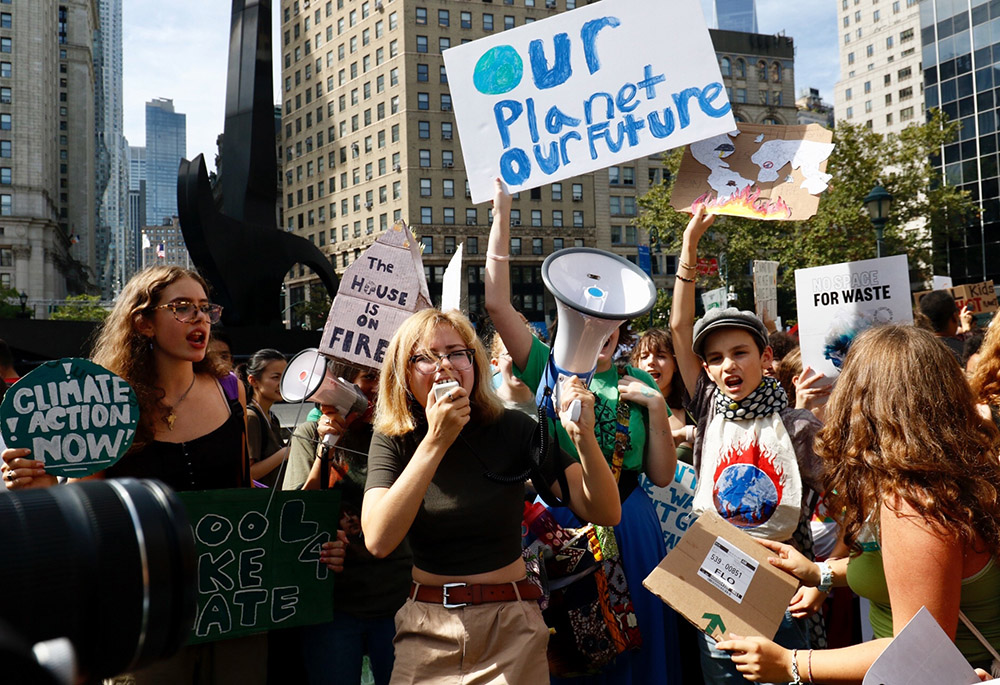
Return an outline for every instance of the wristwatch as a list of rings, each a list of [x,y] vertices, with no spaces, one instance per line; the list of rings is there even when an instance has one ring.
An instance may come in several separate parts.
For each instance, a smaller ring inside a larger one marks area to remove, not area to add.
[[[816,563],[820,573],[820,582],[816,587],[821,592],[828,593],[832,589],[833,581],[833,573],[832,569],[828,563],[824,561]]]

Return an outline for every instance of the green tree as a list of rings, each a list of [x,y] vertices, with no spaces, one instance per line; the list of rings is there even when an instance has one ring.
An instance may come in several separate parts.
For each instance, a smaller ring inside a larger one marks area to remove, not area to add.
[[[100,297],[96,295],[81,294],[67,297],[64,305],[57,306],[49,318],[56,320],[91,321],[104,321],[110,310],[100,304]]]
[[[19,294],[16,289],[8,287],[0,287],[0,319],[18,318],[22,310],[19,300]]]
[[[753,301],[749,263],[755,259],[779,260],[779,310],[787,313],[794,300],[794,269],[876,257],[874,230],[864,207],[864,198],[879,181],[894,197],[885,231],[883,255],[907,253],[911,269],[919,279],[930,275],[930,235],[949,235],[976,216],[977,209],[968,193],[944,184],[929,160],[945,144],[956,140],[960,124],[949,121],[936,109],[928,123],[912,125],[897,135],[881,135],[858,125],[840,122],[834,132],[835,147],[826,169],[833,177],[814,217],[802,222],[762,222],[744,218],[720,217],[698,249],[702,256],[726,255],[728,283],[737,290],[739,304],[748,309]],[[636,223],[650,232],[651,240],[669,251],[677,251],[689,215],[672,209],[668,203],[680,161],[680,151],[674,151],[666,157],[667,179],[638,201],[643,211]],[[701,279],[700,284],[706,288],[717,287],[723,274],[719,278]],[[922,230],[909,230],[913,225],[922,226]]]
[[[320,330],[325,326],[332,303],[331,299],[322,284],[317,281],[310,289],[309,299],[295,305],[297,312],[295,312],[305,320],[305,327],[309,330]]]

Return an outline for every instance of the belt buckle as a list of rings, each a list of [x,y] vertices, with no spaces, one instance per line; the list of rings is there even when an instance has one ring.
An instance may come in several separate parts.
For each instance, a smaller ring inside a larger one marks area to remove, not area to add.
[[[442,604],[444,608],[452,609],[455,608],[461,608],[467,606],[467,603],[457,603],[455,604],[449,603],[449,591],[451,588],[462,587],[466,587],[467,584],[463,582],[454,582],[452,583],[445,583],[442,587]]]

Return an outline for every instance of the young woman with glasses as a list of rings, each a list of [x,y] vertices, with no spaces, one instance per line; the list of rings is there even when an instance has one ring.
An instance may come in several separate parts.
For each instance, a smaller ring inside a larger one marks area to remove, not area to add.
[[[161,266],[140,271],[127,284],[101,327],[92,360],[128,381],[136,394],[141,412],[134,440],[128,454],[96,477],[158,478],[177,491],[245,487],[250,485],[245,438],[245,398],[243,388],[234,375],[222,369],[216,356],[208,351],[212,323],[219,322],[221,307],[208,301],[207,284],[197,273],[177,267]],[[136,683],[214,681],[221,678],[250,683],[263,682],[266,672],[266,638],[258,636],[184,648],[174,657],[134,674]],[[29,449],[9,449],[3,452],[5,480],[12,489],[52,486],[56,478],[45,474],[42,462],[31,460]]]
[[[541,589],[527,582],[520,548],[524,487],[537,424],[521,412],[505,410],[492,390],[489,360],[468,319],[460,313],[426,309],[407,318],[390,342],[379,388],[361,523],[367,548],[377,557],[386,557],[407,537],[414,559],[410,597],[396,615],[395,662],[391,683],[442,682],[544,683],[548,677],[546,650],[548,633],[536,601]],[[579,464],[560,451],[543,476],[552,483],[561,469],[565,474],[570,503],[581,517],[611,526],[621,517],[616,487],[594,435],[593,398],[577,380],[563,397],[566,404],[578,398],[583,406],[580,421],[563,423],[581,457]],[[458,385],[436,394],[434,385],[453,380]]]

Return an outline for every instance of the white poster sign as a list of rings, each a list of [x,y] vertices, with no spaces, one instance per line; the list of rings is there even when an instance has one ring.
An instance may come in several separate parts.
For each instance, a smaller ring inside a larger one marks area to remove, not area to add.
[[[694,521],[692,510],[693,497],[698,475],[692,466],[682,462],[678,462],[675,469],[675,475],[673,481],[665,487],[657,487],[642,474],[639,478],[640,485],[650,498],[660,522],[667,552],[673,549],[689,527]]]
[[[830,378],[836,378],[852,341],[858,334],[874,325],[888,323],[909,323],[913,321],[907,258],[904,254],[889,257],[796,270],[795,277],[799,334],[803,364]]]
[[[932,278],[932,290],[938,290],[952,288],[953,286],[953,281],[951,276],[942,276],[934,275]]]
[[[727,292],[724,287],[703,292],[701,295],[703,306],[706,312],[715,308],[724,308],[727,304]]]
[[[512,194],[737,129],[699,3],[656,0],[605,0],[449,49],[443,53],[473,202],[480,203],[493,198],[494,178],[501,177]]]
[[[753,260],[753,279],[756,315],[765,321],[777,319],[777,272],[779,261]]]

